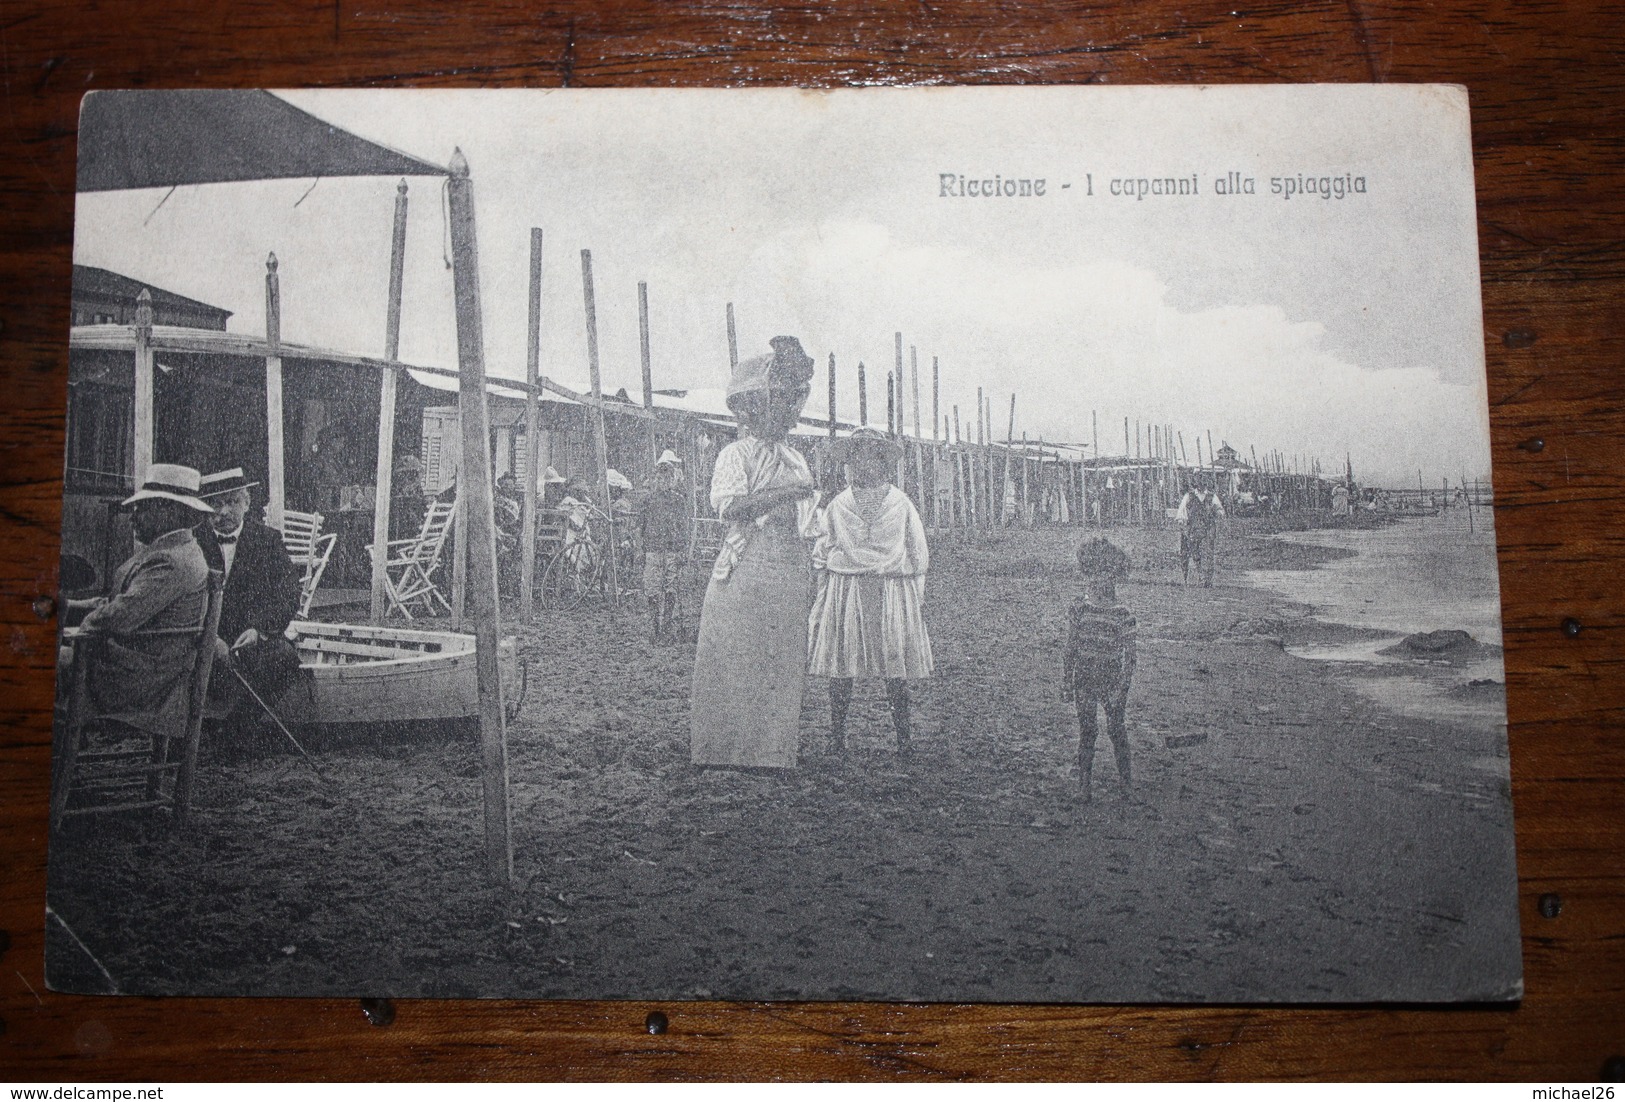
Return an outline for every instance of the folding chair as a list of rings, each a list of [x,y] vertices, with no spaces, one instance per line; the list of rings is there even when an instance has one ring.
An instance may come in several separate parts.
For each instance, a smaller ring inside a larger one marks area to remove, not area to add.
[[[385,575],[386,591],[389,603],[387,614],[399,613],[408,619],[413,619],[411,607],[419,604],[424,615],[434,615],[436,603],[447,612],[451,611],[450,603],[440,591],[434,576],[438,571],[443,548],[452,526],[457,504],[434,501],[427,506],[422,527],[417,536],[389,541]],[[367,549],[370,556],[373,547],[369,545]]]
[[[321,530],[325,517],[319,513],[307,513],[284,510],[282,529],[284,545],[292,560],[303,569],[300,602],[296,616],[301,619],[306,617],[337,539],[337,533],[322,534]]]
[[[691,546],[690,560],[697,562],[707,562],[714,559],[721,551],[728,528],[727,523],[719,519],[696,517],[692,523]]]
[[[224,573],[210,570],[204,618],[199,626],[133,632],[124,639],[188,635],[194,640],[195,655],[188,682],[187,712],[183,729],[175,736],[160,734],[125,739],[121,744],[98,750],[80,749],[87,736],[99,733],[87,715],[89,704],[88,688],[102,637],[68,628],[63,641],[73,645],[73,656],[64,677],[68,687],[59,693],[53,762],[53,790],[50,821],[53,831],[68,817],[162,808],[171,811],[173,824],[183,824],[189,816],[198,750],[220,614]]]

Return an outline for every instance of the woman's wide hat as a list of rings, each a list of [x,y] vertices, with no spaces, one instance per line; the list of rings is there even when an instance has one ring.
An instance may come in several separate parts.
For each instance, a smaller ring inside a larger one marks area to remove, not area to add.
[[[733,370],[727,389],[727,397],[732,398],[742,394],[771,388],[789,390],[806,387],[814,376],[814,361],[804,351],[798,339],[792,336],[779,336],[771,339],[772,353],[755,356],[740,360]]]
[[[216,510],[199,497],[201,478],[200,473],[194,468],[176,464],[151,464],[148,469],[144,481],[134,494],[120,504],[126,508],[146,500],[167,500],[176,502],[200,513],[211,514]]]

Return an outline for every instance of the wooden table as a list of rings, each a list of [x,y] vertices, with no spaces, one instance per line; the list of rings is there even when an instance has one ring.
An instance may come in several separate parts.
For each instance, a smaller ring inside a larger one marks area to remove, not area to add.
[[[328,5],[257,2],[73,7],[19,0],[0,13],[4,100],[4,252],[0,254],[0,352],[8,399],[0,408],[5,647],[0,821],[3,825],[0,1075],[60,1082],[110,1078],[864,1078],[885,1080],[1107,1078],[1433,1078],[1573,1080],[1625,1075],[1625,680],[1621,431],[1625,426],[1625,96],[1625,6],[1516,4],[1214,3],[846,3],[805,5],[563,2],[542,8],[494,0],[447,4],[347,0]],[[388,1026],[373,1026],[355,1001],[117,1000],[49,995],[42,984],[42,916],[54,644],[51,608],[60,506],[77,103],[85,89],[123,86],[900,84],[945,81],[968,83],[1101,82],[1448,81],[1472,93],[1527,987],[1518,1009],[1207,1009],[932,1006],[401,1002]],[[670,1021],[663,1035],[645,1029],[654,1009]]]

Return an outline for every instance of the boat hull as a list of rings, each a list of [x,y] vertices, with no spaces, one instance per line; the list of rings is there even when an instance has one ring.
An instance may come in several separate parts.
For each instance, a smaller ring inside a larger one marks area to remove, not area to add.
[[[476,661],[473,636],[459,633],[297,621],[289,629],[300,654],[302,677],[278,702],[277,712],[289,724],[397,723],[463,719],[479,715]],[[524,689],[514,638],[502,638],[498,651],[505,705],[515,711]]]

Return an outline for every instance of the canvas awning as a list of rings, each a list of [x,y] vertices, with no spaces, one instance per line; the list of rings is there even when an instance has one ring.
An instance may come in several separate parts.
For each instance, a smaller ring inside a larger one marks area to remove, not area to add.
[[[80,117],[77,191],[84,192],[271,179],[355,176],[445,176],[448,170],[353,135],[263,90],[108,90],[90,92],[83,101]]]

